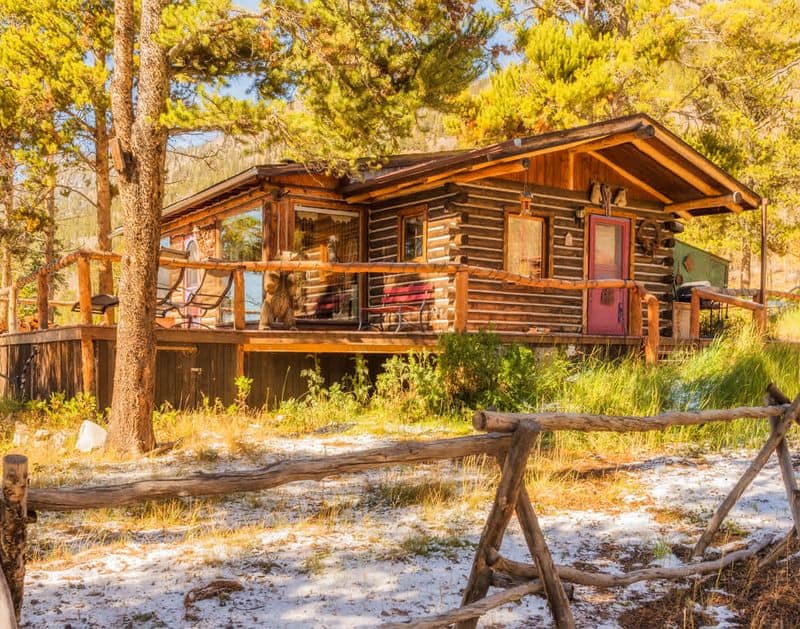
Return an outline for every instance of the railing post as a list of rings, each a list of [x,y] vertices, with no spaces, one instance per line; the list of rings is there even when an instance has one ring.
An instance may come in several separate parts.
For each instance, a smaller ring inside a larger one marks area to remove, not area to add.
[[[690,313],[690,339],[700,339],[700,297],[696,289],[692,289]]]
[[[84,254],[78,257],[77,264],[79,304],[79,314],[80,312],[79,323],[82,325],[92,325],[92,302],[91,304],[92,295],[90,265],[89,259]]]
[[[455,286],[454,315],[454,331],[459,332],[464,332],[467,330],[468,312],[469,272],[465,269],[460,269],[455,272],[454,282]]]
[[[761,335],[765,335],[767,330],[767,325],[768,315],[766,301],[766,296],[764,296],[764,302],[760,308],[755,308],[753,311],[753,321],[757,331]]]
[[[658,360],[658,355],[660,343],[660,322],[659,301],[654,295],[650,294],[647,301],[648,313],[648,328],[647,339],[645,349],[645,358],[647,364],[656,364]]]
[[[40,270],[37,275],[37,310],[38,328],[45,331],[48,327],[49,311],[48,295],[49,291],[48,282],[48,276],[46,270]]]
[[[233,319],[234,329],[242,331],[245,327],[245,294],[244,269],[236,269],[233,273],[233,284],[234,288],[233,303]]]
[[[18,290],[17,285],[13,283],[9,286],[8,293],[7,309],[8,313],[8,333],[16,333],[18,330],[17,315],[17,306]]]
[[[631,306],[630,321],[630,334],[636,336],[644,336],[642,313],[643,306],[645,305],[645,293],[636,286],[628,292],[630,297],[629,302]]]

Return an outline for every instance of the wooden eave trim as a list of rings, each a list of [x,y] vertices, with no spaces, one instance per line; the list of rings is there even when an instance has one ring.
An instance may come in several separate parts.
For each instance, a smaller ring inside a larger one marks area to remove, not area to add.
[[[639,178],[633,175],[610,159],[595,151],[587,151],[588,155],[605,165],[634,185],[666,204],[672,204],[672,199]],[[687,214],[684,218],[691,218],[691,215]]]
[[[634,131],[607,136],[581,145],[570,151],[576,153],[587,152],[600,150],[639,140],[647,140],[655,137],[655,128],[651,125],[644,125]]]
[[[390,185],[412,180],[411,185],[427,173],[444,171],[443,177],[477,166],[482,167],[490,163],[497,163],[534,156],[542,153],[570,149],[585,143],[628,132],[633,132],[646,126],[651,126],[653,122],[641,115],[635,115],[604,123],[596,123],[564,131],[554,132],[532,137],[525,140],[511,140],[498,144],[440,160],[427,162],[376,178],[366,182],[354,182],[344,186],[339,190],[345,195],[366,195],[369,191],[384,189]]]
[[[670,170],[673,174],[686,182],[703,194],[715,196],[719,195],[721,191],[713,186],[678,162],[660,152],[657,147],[645,141],[639,140],[633,142],[634,146],[640,151],[661,165]]]
[[[513,172],[518,172],[525,168],[512,166],[505,172],[500,172],[499,165],[506,165],[528,158],[560,151],[566,151],[589,141],[579,140],[570,143],[546,147],[487,162],[466,166],[447,172],[430,175],[424,181],[414,180],[406,181],[373,189],[369,191],[345,197],[349,203],[356,203],[371,200],[379,200],[416,192],[439,186],[448,183],[462,183]]]
[[[744,201],[754,209],[760,206],[762,200],[759,196],[716,165],[676,136],[665,129],[656,128],[655,139],[661,142],[670,149],[682,156],[688,161],[731,191],[740,193]]]
[[[688,213],[693,210],[723,207],[729,208],[733,206],[738,207],[738,212],[742,211],[740,204],[743,196],[737,191],[733,193],[709,197],[703,197],[684,202],[670,204],[665,206],[666,211],[679,214]]]

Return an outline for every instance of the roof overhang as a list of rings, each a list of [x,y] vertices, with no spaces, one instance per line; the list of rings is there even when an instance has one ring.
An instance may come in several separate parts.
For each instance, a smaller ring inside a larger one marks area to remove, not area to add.
[[[555,132],[506,141],[481,148],[444,156],[434,156],[417,164],[349,182],[339,188],[349,202],[373,201],[410,194],[452,182],[471,181],[482,178],[500,176],[524,170],[523,159],[556,152],[585,153],[609,167],[626,180],[644,190],[665,205],[665,210],[683,218],[754,209],[760,205],[761,199],[756,193],[716,165],[649,116],[638,114],[631,116]]]

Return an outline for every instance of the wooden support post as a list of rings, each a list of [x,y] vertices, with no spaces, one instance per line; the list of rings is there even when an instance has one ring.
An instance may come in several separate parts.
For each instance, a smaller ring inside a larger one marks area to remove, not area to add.
[[[13,283],[9,286],[7,306],[8,316],[8,332],[12,334],[18,332],[17,311],[18,287]]]
[[[238,269],[233,272],[233,285],[234,289],[233,302],[233,319],[234,329],[242,331],[245,327],[245,291],[244,270]]]
[[[717,510],[693,550],[693,556],[701,556],[708,546],[727,515],[746,489],[761,470],[786,434],[791,425],[800,415],[800,397],[799,395],[777,423],[766,443],[762,447],[748,468]]]
[[[48,274],[41,269],[37,275],[37,300],[36,298],[37,310],[38,328],[45,331],[48,327],[49,311],[49,305],[48,301],[49,297]]]
[[[630,306],[629,333],[633,336],[644,336],[642,310],[645,303],[643,294],[638,288],[630,289],[630,297],[629,302]]]
[[[245,375],[244,364],[244,345],[240,344],[236,344],[236,358],[235,367],[236,377],[240,377]]]
[[[79,323],[82,325],[92,325],[92,306],[91,301],[92,295],[90,265],[89,258],[83,255],[77,259],[79,310]]]
[[[530,552],[538,569],[539,573],[557,629],[574,629],[576,625],[569,604],[569,600],[562,583],[556,571],[552,557],[550,553],[526,488],[523,482],[516,505],[516,513],[522,529]]]
[[[648,324],[647,326],[648,330],[645,348],[645,356],[647,364],[653,364],[657,363],[660,343],[659,314],[659,303],[656,297],[652,295],[647,295]]]
[[[15,618],[18,623],[22,606],[25,569],[24,556],[26,541],[28,471],[28,457],[15,454],[3,456],[3,465],[2,510],[0,518],[0,563],[12,600]]]
[[[512,438],[512,443],[504,462],[502,474],[493,505],[483,530],[476,552],[470,575],[462,600],[462,606],[468,605],[484,597],[490,585],[491,569],[486,561],[489,549],[499,549],[506,529],[515,510],[520,490],[522,486],[527,460],[537,431],[532,424],[524,422],[519,425]],[[457,629],[474,629],[477,623],[477,619],[469,619],[456,625]]]
[[[690,313],[690,339],[700,339],[700,298],[696,291],[692,289]]]
[[[81,361],[82,383],[82,392],[88,395],[96,395],[95,378],[95,361],[94,342],[88,330],[82,328],[81,333]]]
[[[800,499],[797,482],[794,472],[787,440],[782,438],[776,450],[786,493],[793,519],[796,536],[800,536]],[[790,403],[789,398],[778,389],[773,383],[768,386],[767,403],[771,405],[777,405]],[[778,418],[774,417],[770,419],[773,432],[778,428]]]
[[[467,270],[458,270],[455,274],[454,282],[455,286],[454,315],[454,331],[459,332],[465,332],[467,328],[468,310],[469,274]]]

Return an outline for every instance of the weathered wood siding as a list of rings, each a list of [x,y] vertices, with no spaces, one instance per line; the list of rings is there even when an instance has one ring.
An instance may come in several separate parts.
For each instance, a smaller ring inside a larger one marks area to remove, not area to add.
[[[27,399],[42,399],[57,391],[62,392],[68,397],[72,397],[81,391],[81,349],[79,340],[68,340],[42,343],[36,345],[30,344],[9,345],[0,347],[0,391],[0,397],[7,397]]]
[[[583,294],[579,291],[547,291],[509,285],[501,281],[470,278],[468,329],[492,328],[501,331],[525,332],[533,328],[543,328],[555,333],[583,333]],[[504,264],[505,211],[515,212],[519,207],[523,183],[501,179],[490,179],[461,184],[467,195],[466,200],[454,202],[452,206],[467,217],[461,228],[468,241],[462,248],[471,265],[502,269]],[[553,278],[577,281],[585,278],[585,224],[576,220],[575,211],[588,205],[585,194],[533,185],[532,214],[546,217],[552,222],[551,245]],[[669,278],[672,250],[662,249],[653,260],[636,246],[634,258],[634,278],[643,281],[648,289],[662,302],[661,327],[669,327],[672,286]],[[632,201],[624,211],[639,218],[669,219],[656,204]]]
[[[460,218],[454,204],[460,193],[458,189],[451,186],[434,189],[423,194],[410,196],[376,204],[369,211],[368,234],[368,257],[370,261],[387,262],[398,262],[399,249],[399,216],[403,209],[421,205],[427,208],[427,263],[445,263],[456,260],[461,253],[455,245],[455,237],[459,230]],[[379,306],[386,286],[400,286],[429,281],[434,287],[434,303],[426,311],[424,317],[425,325],[432,330],[447,330],[453,317],[452,277],[447,275],[382,274],[370,276],[368,297],[370,306]]]

